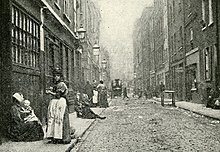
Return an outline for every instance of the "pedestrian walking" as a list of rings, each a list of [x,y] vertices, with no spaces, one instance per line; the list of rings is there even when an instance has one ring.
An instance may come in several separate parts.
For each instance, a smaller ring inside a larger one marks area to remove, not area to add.
[[[67,144],[71,142],[70,129],[69,115],[67,103],[67,99],[68,89],[66,85],[63,81],[63,76],[61,70],[57,69],[54,72],[55,85],[52,89],[47,90],[46,93],[53,95],[53,99],[50,101],[48,109],[48,119],[46,137],[51,140],[48,142],[50,143],[58,144],[57,143]]]
[[[138,98],[139,100],[142,96],[142,92],[143,93],[141,89],[139,87],[138,92]]]
[[[129,98],[127,94],[127,89],[128,88],[124,87],[123,92],[123,99],[127,98],[128,100]]]
[[[144,95],[146,100],[148,99],[148,92],[146,88],[144,91]]]
[[[101,79],[100,82],[98,86],[97,85],[98,93],[98,103],[100,107],[105,108],[109,106],[108,104],[107,97],[107,87],[105,86],[103,81]]]
[[[165,90],[165,86],[162,81],[160,84],[160,97],[162,97],[163,90],[164,92]]]

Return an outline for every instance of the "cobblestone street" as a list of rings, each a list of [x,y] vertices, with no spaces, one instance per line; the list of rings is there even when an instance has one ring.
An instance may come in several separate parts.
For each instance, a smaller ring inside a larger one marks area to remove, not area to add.
[[[143,100],[131,99],[127,101],[119,99],[113,99],[110,106],[102,115],[108,116],[106,120],[98,120],[93,125],[86,133],[79,144],[71,151],[88,152],[128,152],[141,151],[145,152],[152,151],[156,152],[161,151],[187,151],[185,152],[193,151],[210,152],[208,151],[220,152],[220,132],[219,128],[220,126],[219,122],[181,109],[168,106],[163,107],[157,104],[155,104],[150,100],[147,101]]]

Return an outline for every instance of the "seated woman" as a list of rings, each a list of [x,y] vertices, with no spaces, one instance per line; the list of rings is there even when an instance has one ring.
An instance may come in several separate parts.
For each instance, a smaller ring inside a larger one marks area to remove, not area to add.
[[[219,100],[220,102],[220,98],[219,95],[220,97],[220,92],[218,87],[210,89],[210,93],[209,91],[207,106],[205,107],[209,107],[215,109],[220,109]]]
[[[19,94],[20,93],[15,93],[13,96],[13,105],[11,108],[11,120],[10,125],[8,130],[9,136],[12,141],[27,141],[25,142],[31,141],[35,141],[42,140],[44,136],[44,133],[41,124],[36,121],[26,121],[23,119],[27,116],[25,112],[24,114],[24,109],[22,106],[21,102],[25,101],[24,100],[23,95]]]
[[[82,94],[78,93],[77,96],[78,96],[77,98],[76,107],[75,111],[76,109],[77,115],[78,117],[86,119],[94,119],[96,118],[100,119],[104,119],[107,117],[102,117],[95,113],[90,109],[89,99],[87,95],[86,94]]]

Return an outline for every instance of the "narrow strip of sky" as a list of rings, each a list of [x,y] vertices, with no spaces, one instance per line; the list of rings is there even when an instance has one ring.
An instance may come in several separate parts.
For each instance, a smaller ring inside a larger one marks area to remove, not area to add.
[[[140,17],[144,7],[153,5],[152,4],[153,0],[93,0],[97,2],[100,8],[102,18],[101,29],[101,41],[106,45],[110,46],[115,43],[123,44],[127,44],[131,45],[132,41],[132,37],[133,27],[135,20]]]

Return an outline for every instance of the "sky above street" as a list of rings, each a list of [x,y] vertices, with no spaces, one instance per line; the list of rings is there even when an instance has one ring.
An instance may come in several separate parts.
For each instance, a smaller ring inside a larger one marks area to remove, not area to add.
[[[144,8],[148,6],[152,6],[153,0],[92,0],[97,3],[100,9],[102,19],[100,33],[101,31],[100,45],[104,46],[109,50],[111,59],[112,66],[113,70],[112,71],[112,78],[122,78],[129,73],[132,73],[133,63],[132,59],[133,55],[132,56],[133,48],[132,35],[134,26],[134,22],[140,17],[142,12]],[[122,68],[124,72],[122,73]]]

